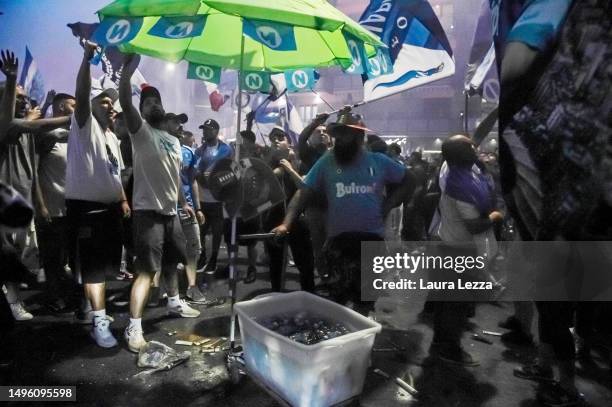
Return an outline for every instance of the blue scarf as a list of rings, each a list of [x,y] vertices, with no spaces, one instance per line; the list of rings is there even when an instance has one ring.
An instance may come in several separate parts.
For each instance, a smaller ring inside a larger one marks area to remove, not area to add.
[[[480,166],[482,172],[478,173],[474,172],[470,167],[449,166],[449,171],[446,183],[445,193],[452,198],[464,202],[474,205],[478,210],[482,216],[486,216],[494,209],[493,200],[493,187],[491,178],[486,175]]]

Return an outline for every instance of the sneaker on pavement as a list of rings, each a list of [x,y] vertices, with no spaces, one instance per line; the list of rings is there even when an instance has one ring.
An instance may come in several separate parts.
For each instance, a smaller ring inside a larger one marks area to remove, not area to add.
[[[583,394],[577,391],[570,391],[563,388],[556,382],[540,386],[537,391],[537,398],[539,402],[545,406],[554,407],[565,407],[585,405],[586,402]]]
[[[195,318],[200,315],[200,311],[197,310],[188,305],[186,301],[181,299],[178,305],[174,307],[169,306],[168,304],[167,309],[168,315],[174,316],[178,316],[186,318]]]
[[[131,281],[134,279],[134,275],[125,269],[122,268],[119,272],[116,277],[117,280],[122,281]]]
[[[198,273],[204,271],[205,268],[207,263],[207,258],[205,254],[203,253],[201,253],[198,259],[196,267]]]
[[[60,315],[68,315],[73,314],[74,308],[68,306],[63,299],[59,298],[45,302],[45,307],[50,310],[53,314]]]
[[[552,368],[548,367],[543,367],[538,364],[534,364],[530,365],[525,365],[521,367],[514,369],[514,376],[524,379],[529,380],[549,382],[553,382],[553,373]]]
[[[25,321],[33,319],[33,315],[27,311],[24,307],[22,302],[19,302],[14,304],[10,304],[10,306],[13,316],[16,321]]]
[[[139,329],[128,327],[124,330],[124,337],[127,343],[129,350],[133,352],[138,353],[143,346],[147,343],[143,336],[143,331]]]
[[[97,345],[103,348],[109,348],[113,347],[117,345],[117,341],[110,331],[110,321],[108,317],[104,317],[102,318],[96,318],[90,334],[95,341]]]
[[[80,324],[83,325],[88,325],[93,323],[93,310],[88,311],[84,311],[79,309],[79,310],[75,311],[74,316],[74,323]],[[106,317],[111,323],[114,322],[114,318],[110,315],[106,315]]]
[[[217,263],[215,259],[211,259],[205,266],[203,271],[206,272],[215,272],[217,268]]]
[[[200,289],[196,286],[192,286],[187,289],[186,296],[189,302],[205,305],[213,305],[217,303],[217,299],[215,298],[204,295]]]

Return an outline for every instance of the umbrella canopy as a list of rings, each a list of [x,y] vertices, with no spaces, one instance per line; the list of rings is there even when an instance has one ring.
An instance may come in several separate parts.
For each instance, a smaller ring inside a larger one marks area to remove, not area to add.
[[[359,44],[366,58],[376,54],[376,48],[386,47],[377,38],[324,0],[118,0],[101,9],[98,13],[102,21],[107,18],[138,19],[139,30],[129,42],[120,45],[121,51],[138,53],[173,62],[184,60],[197,64],[203,64],[232,69],[240,69],[241,41],[244,23],[254,25],[271,22],[291,27],[294,45],[293,49],[276,50],[249,36],[245,36],[243,70],[278,72],[299,68],[339,66],[349,68],[355,59],[356,48],[349,47],[347,38]],[[204,23],[201,35],[183,38],[164,38],[152,32],[161,19],[189,17],[202,16]]]

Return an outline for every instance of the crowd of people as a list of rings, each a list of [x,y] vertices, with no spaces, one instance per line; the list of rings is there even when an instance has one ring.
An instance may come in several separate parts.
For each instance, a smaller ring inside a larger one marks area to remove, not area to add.
[[[51,93],[42,109],[35,106],[17,83],[18,61],[10,51],[2,51],[0,69],[6,78],[0,101],[0,181],[16,190],[35,210],[34,227],[1,230],[3,302],[11,313],[2,322],[26,321],[35,317],[23,305],[20,289],[20,274],[28,274],[21,261],[28,240],[37,239],[45,280],[45,305],[55,313],[75,312],[75,320],[92,325],[91,337],[99,347],[110,348],[119,344],[110,328],[114,318],[106,313],[106,281],[111,275],[130,280],[129,322],[123,333],[129,351],[138,352],[146,343],[141,322],[147,306],[158,306],[163,293],[169,315],[186,318],[200,317],[200,307],[222,303],[210,290],[213,280],[226,278],[227,269],[218,265],[222,239],[230,251],[230,221],[222,203],[212,193],[207,179],[217,163],[236,156],[236,145],[219,138],[220,124],[208,117],[199,127],[202,131],[201,142],[182,126],[190,119],[184,114],[166,112],[161,93],[150,84],[142,88],[138,106],[134,106],[130,81],[139,60],[132,55],[125,55],[119,88],[92,93],[90,63],[96,44],[85,43],[83,59],[77,73],[75,93]],[[319,293],[323,285],[331,298],[368,316],[374,303],[362,299],[359,263],[361,243],[395,238],[416,244],[410,248],[419,251],[419,241],[438,240],[455,254],[466,254],[452,244],[470,241],[491,260],[498,254],[497,242],[504,239],[568,238],[567,228],[545,236],[531,233],[516,196],[516,169],[512,168],[511,147],[500,139],[500,152],[479,150],[469,135],[452,135],[442,143],[441,156],[427,162],[418,150],[405,157],[399,144],[386,144],[351,108],[344,108],[334,117],[322,112],[307,125],[293,146],[283,128],[274,128],[267,137],[268,145],[259,145],[253,129],[254,112],[247,115],[246,128],[240,134],[239,158],[257,158],[268,164],[284,190],[285,200],[253,219],[237,221],[239,234],[273,231],[276,237],[263,242],[273,291],[281,291],[286,253],[282,240],[289,247],[302,290]],[[559,363],[559,383],[542,389],[540,395],[548,405],[572,405],[583,400],[575,385],[575,357],[588,359],[594,331],[604,329],[594,317],[608,304],[553,303],[539,302],[539,357],[535,363],[515,370],[516,377],[555,383],[551,365]],[[422,312],[433,315],[434,336],[431,352],[445,362],[474,367],[480,362],[460,345],[467,318],[474,314],[473,303],[429,299]],[[507,90],[500,103],[500,130],[521,131],[518,101],[527,89],[514,86],[528,71],[520,70],[542,57],[535,46],[525,47],[515,39],[500,62],[502,87]],[[502,339],[532,346],[531,325],[534,313],[533,303],[517,302],[514,315],[499,325],[510,330]],[[247,247],[248,265],[242,281],[249,284],[257,279],[257,241],[237,241]],[[539,221],[552,230],[552,208]],[[181,293],[178,270],[185,270],[186,289]],[[554,197],[544,184],[544,196]],[[518,59],[526,62],[519,66],[512,63]],[[50,118],[43,113],[51,106]],[[210,232],[210,248],[205,247]]]

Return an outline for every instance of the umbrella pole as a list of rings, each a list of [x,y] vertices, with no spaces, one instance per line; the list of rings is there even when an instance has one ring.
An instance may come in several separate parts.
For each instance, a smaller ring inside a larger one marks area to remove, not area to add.
[[[235,317],[234,307],[236,300],[236,288],[237,284],[236,279],[236,259],[238,248],[236,242],[236,234],[237,212],[232,216],[231,227],[231,235],[230,244],[231,246],[229,262],[229,272],[230,284],[229,286],[231,302],[230,351],[233,352],[235,347]],[[240,127],[242,111],[242,82],[244,55],[244,34],[241,32],[241,42],[240,67],[238,77],[238,109],[236,129],[236,141],[235,160],[239,168],[240,154],[240,148],[242,143],[242,139],[240,133]]]

